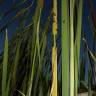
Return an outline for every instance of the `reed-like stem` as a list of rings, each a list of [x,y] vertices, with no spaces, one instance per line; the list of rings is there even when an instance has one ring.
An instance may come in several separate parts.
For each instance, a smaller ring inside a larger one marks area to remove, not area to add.
[[[69,96],[69,11],[68,0],[60,0],[62,1],[61,4],[62,4],[61,7],[61,28],[62,36],[61,34],[62,38],[61,36],[62,40],[62,96]]]
[[[52,50],[52,68],[53,78],[51,91],[51,95],[53,96],[57,96],[57,51],[56,42],[57,28],[58,24],[57,26],[57,0],[53,0],[53,24],[52,28],[53,36],[54,44]]]
[[[73,19],[74,11],[74,4],[75,0],[70,0],[70,96],[74,96],[74,81],[75,83],[74,78],[74,71],[75,73],[74,69],[75,71],[74,66],[74,17]]]
[[[80,57],[80,48],[81,34],[82,20],[82,11],[83,1],[81,0],[79,0],[78,8],[77,17],[77,27],[76,34],[75,47],[75,96],[78,96],[77,92],[78,94],[78,72],[79,70],[78,69],[80,66],[79,67],[80,63],[80,59],[79,61]]]
[[[82,0],[79,1],[79,5],[77,9],[77,21],[76,19],[77,28],[74,24],[74,22],[76,18],[74,18],[75,14],[73,13],[76,13],[75,6],[75,2],[76,4],[75,0],[70,0],[70,2],[67,1],[69,0],[62,0],[61,5],[62,3],[61,12],[61,18],[62,22],[61,20],[62,28],[61,27],[62,35],[62,96],[77,96],[78,84],[78,66],[79,62],[80,48],[81,31],[82,15]],[[75,27],[76,29],[76,34],[75,31]],[[76,36],[76,40],[75,38],[74,36]],[[75,40],[75,44],[74,42]]]

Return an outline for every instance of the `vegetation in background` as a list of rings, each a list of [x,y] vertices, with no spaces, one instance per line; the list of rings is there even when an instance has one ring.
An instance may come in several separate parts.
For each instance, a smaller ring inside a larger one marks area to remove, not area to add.
[[[9,41],[8,38],[7,34],[6,33],[5,42],[5,47],[3,52],[4,52],[4,57],[2,56],[3,54],[2,52],[1,54],[0,61],[2,62],[3,59],[3,63],[0,67],[2,70],[3,68],[2,72],[0,69],[1,75],[0,83],[2,80],[2,86],[0,86],[0,89],[2,89],[2,93],[1,91],[0,94],[2,96],[42,96],[48,96],[50,95],[51,85],[51,81],[52,79],[51,74],[51,69],[49,69],[51,65],[51,55],[47,45],[47,38],[48,30],[49,32],[51,13],[49,17],[47,17],[46,21],[43,21],[44,23],[42,26],[42,20],[44,4],[45,1],[38,0],[36,1],[32,1],[32,4],[29,4],[29,6],[25,8],[19,10],[15,16],[9,21],[1,28],[1,32],[5,31],[5,29],[9,27],[13,22],[19,18],[19,25],[16,30],[16,31],[13,35],[12,39]],[[16,4],[12,9],[7,12],[3,14],[2,14],[1,18],[4,18],[5,14],[7,15],[14,11],[17,8],[27,1],[23,0],[25,1],[17,3]],[[35,7],[34,15],[28,13],[31,9],[32,6],[33,8],[33,4],[36,4],[36,9]],[[25,23],[27,19],[27,18],[31,17],[31,19],[29,23],[25,26]]]
[[[95,89],[96,75],[95,77],[96,68],[95,64],[96,64],[96,52],[91,50],[88,43],[86,34],[82,31],[82,14],[83,0],[61,0],[61,34],[63,34],[59,38],[63,42],[60,42],[62,46],[62,48],[57,48],[58,27],[58,9],[58,2],[56,2],[60,0],[52,0],[51,3],[53,4],[50,8],[50,13],[47,17],[45,11],[45,0],[32,0],[31,3],[27,0],[21,0],[23,1],[16,2],[13,4],[11,8],[1,14],[0,15],[0,20],[1,20],[8,16],[12,13],[16,12],[16,13],[12,18],[5,22],[3,26],[0,26],[0,33],[3,32],[5,37],[4,44],[3,52],[1,52],[0,57],[0,90],[0,96],[55,96],[68,96],[78,96],[78,93],[88,91],[89,96],[93,94],[95,95],[96,93]],[[93,49],[94,49],[96,41],[95,36],[96,38],[95,29],[96,29],[94,9],[91,0],[87,0],[89,1],[90,11],[91,15],[89,17],[93,22]],[[15,32],[13,32],[12,37],[11,39],[8,38],[9,28],[15,21],[18,21],[18,25],[16,27]],[[62,69],[59,70],[62,71],[62,84],[59,82],[58,78],[60,74],[59,75],[58,68],[58,64],[60,61],[62,57]],[[90,61],[89,62],[88,71],[88,80],[87,83],[85,79],[86,75],[85,72],[86,68],[85,66],[86,60]],[[89,57],[85,60],[85,58],[80,59],[80,55],[82,55],[83,54],[87,54],[83,56]],[[81,45],[85,51],[83,52],[85,53],[80,53],[80,49]],[[2,4],[6,1],[0,1],[0,4]],[[26,7],[22,5],[25,3]],[[51,43],[49,45],[49,41],[50,39]],[[42,16],[45,15],[46,19]],[[51,45],[51,48],[47,47]],[[51,36],[47,37],[49,36],[51,32]],[[51,23],[52,25],[52,30],[51,27]],[[62,93],[60,93],[61,91],[62,89]]]
[[[75,0],[69,0],[69,2],[66,0],[62,0],[62,4],[61,9],[62,13],[61,18],[62,26],[61,30],[62,28],[62,96],[77,96],[78,94],[78,65],[80,65],[79,61],[80,51],[80,47],[81,33],[82,17],[82,0],[78,0],[78,2]]]

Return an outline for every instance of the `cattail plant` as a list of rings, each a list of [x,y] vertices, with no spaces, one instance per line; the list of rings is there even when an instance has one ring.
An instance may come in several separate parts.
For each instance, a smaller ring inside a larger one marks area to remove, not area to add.
[[[57,26],[57,0],[53,0],[53,24],[52,29],[53,39],[54,43],[53,41],[52,55],[52,68],[53,78],[51,92],[51,96],[57,96],[57,92],[58,94],[57,89],[57,51],[56,42],[57,28],[58,24]]]
[[[51,58],[50,57],[50,50],[48,49],[47,48],[47,33],[49,29],[50,24],[50,20],[51,11],[50,13],[46,18],[44,21],[45,24],[42,24],[43,21],[42,18],[46,13],[44,13],[44,12],[46,8],[43,10],[43,6],[44,0],[34,0],[30,3],[27,2],[31,2],[27,0],[23,0],[21,4],[21,2],[17,2],[13,4],[16,5],[17,3],[17,6],[14,6],[15,8],[6,11],[5,13],[8,15],[16,10],[16,15],[15,13],[7,23],[6,21],[3,27],[2,25],[0,29],[1,31],[0,32],[6,28],[6,26],[9,27],[15,20],[19,20],[18,25],[16,28],[14,35],[8,45],[8,39],[6,34],[5,42],[4,53],[4,57],[1,57],[2,54],[0,54],[0,64],[3,60],[3,64],[1,64],[0,69],[2,70],[1,74],[2,74],[2,88],[0,87],[2,90],[0,91],[0,96],[1,96],[1,91],[2,91],[2,96],[14,96],[12,95],[20,96],[18,95],[27,96],[46,96],[50,94],[50,90],[51,84],[49,84],[51,80],[50,73],[50,68],[49,69],[45,68],[46,66],[50,67]],[[53,15],[54,15],[53,29],[54,45],[52,49],[52,70],[53,74],[52,93],[51,95],[53,96],[57,96],[57,49],[56,44],[57,24],[57,2],[58,1],[54,0],[54,6],[53,11],[54,9]],[[24,8],[19,8],[24,2]],[[8,48],[9,46],[9,50],[8,52]],[[33,13],[30,12],[33,11]],[[25,4],[28,3],[27,5]],[[5,17],[6,19],[6,17],[4,14]],[[42,14],[43,12],[43,16]],[[30,17],[30,21],[29,19]],[[45,75],[46,73],[46,77]],[[46,85],[46,89],[45,87]]]
[[[75,83],[74,78],[74,71],[75,73],[74,64],[74,24],[73,26],[74,22],[74,18],[73,20],[74,14],[74,8],[75,0],[70,0],[70,13],[69,11],[70,15],[69,14],[70,18],[69,16],[70,23],[69,27],[70,26],[69,34],[70,36],[70,60],[69,61],[70,65],[69,70],[70,68],[70,76],[69,74],[70,78],[70,94],[68,95],[73,96],[74,96],[74,90],[75,92],[74,88],[74,84],[75,86],[74,81]]]
[[[61,5],[62,3],[61,8],[61,22],[62,26],[61,27],[62,35],[61,39],[62,37],[62,96],[69,96],[69,11],[68,0],[61,0]]]
[[[78,90],[78,86],[79,82],[77,81],[79,81],[78,77],[80,77],[78,75],[79,73],[77,72],[79,71],[78,69],[80,66],[80,46],[81,36],[82,22],[82,11],[83,7],[82,9],[83,4],[83,0],[79,0],[78,2],[80,3],[77,3],[77,25],[76,32],[75,45],[75,96],[77,96]]]
[[[61,19],[62,25],[61,31],[62,29],[62,96],[77,96],[78,82],[77,84],[78,78],[78,66],[79,62],[80,48],[80,43],[81,33],[81,29],[82,13],[82,0],[77,1],[79,2],[77,9],[77,19],[77,20],[75,20],[76,18],[74,18],[75,14],[74,14],[76,10],[75,9],[75,2],[76,4],[78,3],[74,0],[70,0],[70,2],[69,2],[66,0],[62,0],[62,4],[61,11],[62,9],[61,13],[62,11],[61,15],[62,13],[61,17],[62,15]],[[77,26],[76,24],[76,26],[75,27],[74,22],[76,21]],[[75,31],[76,28],[76,33]]]
[[[3,64],[2,68],[3,66],[2,70],[3,68],[2,75],[2,96],[8,96],[8,94],[6,94],[7,92],[6,88],[7,90],[6,86],[7,88],[7,74],[8,60],[8,41],[7,30],[6,28],[5,40],[4,53],[3,60]]]

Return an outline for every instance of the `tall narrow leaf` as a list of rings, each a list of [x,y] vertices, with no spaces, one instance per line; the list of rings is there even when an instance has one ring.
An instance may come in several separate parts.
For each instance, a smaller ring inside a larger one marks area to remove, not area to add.
[[[17,40],[16,51],[16,53],[14,61],[13,74],[13,79],[12,77],[13,81],[12,79],[13,83],[13,86],[15,86],[16,80],[16,76],[18,64],[20,55],[20,51],[21,41],[19,40]]]
[[[32,66],[30,80],[29,81],[29,85],[28,89],[27,96],[31,96],[32,86],[33,82],[34,72],[36,70],[34,70],[36,58],[37,51],[36,53],[37,49],[38,49],[39,65],[40,67],[40,51],[39,38],[39,29],[40,23],[41,11],[41,7],[43,7],[39,5],[40,1],[41,0],[39,0],[37,5],[36,12],[34,18],[35,18],[34,23],[34,30],[33,28],[34,32],[37,32],[33,34],[35,35],[36,33],[36,38],[33,39],[37,41],[34,42],[36,42],[35,44],[35,48],[34,53],[32,49],[31,51],[31,62]],[[36,86],[38,82],[38,79],[36,79],[36,83],[34,87],[35,90],[36,88]],[[32,42],[32,44],[33,44],[33,43]],[[34,91],[34,93],[35,93],[35,92]]]
[[[7,80],[7,73],[8,59],[8,42],[7,29],[6,31],[5,42],[4,51],[3,64],[2,78],[2,96],[6,96],[6,92]]]
[[[82,2],[84,1],[80,0],[79,1],[79,5],[77,11],[78,9],[77,18],[77,30],[75,44],[75,96],[79,95],[77,94],[78,92],[78,69],[80,66],[79,67],[80,63],[79,59],[80,55],[80,48],[81,34],[82,20]]]
[[[74,26],[74,21],[73,17],[74,13],[74,4],[75,0],[70,0],[70,61],[69,59],[70,63],[70,96],[74,96],[74,90],[75,92],[74,87],[74,71],[75,73],[74,69],[75,71],[74,66],[74,28],[73,24]]]
[[[68,6],[69,8],[68,4],[68,0],[61,0],[61,26],[62,38],[61,36],[62,40],[62,96],[69,96],[69,13],[68,15],[69,11],[68,13]]]
[[[54,44],[52,50],[52,68],[53,78],[51,92],[52,96],[57,96],[57,51],[56,42],[57,28],[58,24],[57,26],[57,0],[53,0],[53,27],[52,25],[53,29],[52,27],[53,36]]]

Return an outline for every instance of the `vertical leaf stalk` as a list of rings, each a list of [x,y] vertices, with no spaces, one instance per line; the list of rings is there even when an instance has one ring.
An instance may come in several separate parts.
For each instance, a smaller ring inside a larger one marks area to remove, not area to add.
[[[76,34],[75,47],[75,96],[78,96],[77,92],[78,94],[78,69],[80,66],[79,67],[80,63],[79,59],[80,55],[80,48],[81,34],[82,20],[82,11],[83,1],[81,0],[79,0],[78,8],[77,17],[77,29]]]
[[[2,78],[2,96],[6,96],[6,92],[7,82],[7,73],[8,59],[8,42],[7,29],[6,30],[5,42],[4,51],[3,64]]]
[[[57,0],[53,0],[53,24],[52,29],[54,44],[52,50],[52,65],[53,79],[52,84],[51,95],[53,96],[57,96],[57,51],[56,42],[57,28],[58,24],[57,26]]]
[[[61,37],[62,41],[62,96],[69,96],[69,11],[68,0],[61,0],[61,25],[62,39]]]
[[[74,96],[74,71],[75,73],[74,69],[75,71],[74,67],[75,63],[74,65],[74,26],[73,25],[74,21],[73,17],[74,13],[73,15],[74,11],[74,4],[75,0],[70,0],[70,96]]]

